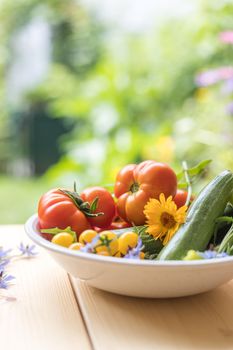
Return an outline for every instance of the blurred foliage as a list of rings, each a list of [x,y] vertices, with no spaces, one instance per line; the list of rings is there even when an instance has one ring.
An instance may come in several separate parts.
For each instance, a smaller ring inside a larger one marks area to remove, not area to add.
[[[37,204],[41,194],[47,191],[51,188],[51,184],[46,182],[44,179],[17,179],[13,177],[0,176],[0,188],[1,196],[4,200],[0,202],[0,219],[1,225],[6,224],[23,224],[28,218],[31,215],[37,210]]]
[[[95,20],[95,16],[89,12],[75,0],[68,0],[64,1],[56,0],[18,0],[15,2],[4,0],[0,2],[0,33],[1,37],[0,54],[0,71],[2,78],[0,81],[0,97],[5,96],[1,100],[5,114],[0,116],[0,163],[6,158],[9,162],[20,157],[24,158],[30,156],[29,148],[31,144],[26,144],[26,139],[30,139],[29,132],[23,129],[26,122],[29,128],[33,115],[32,111],[36,112],[37,108],[39,113],[44,110],[42,118],[47,116],[47,103],[62,96],[64,91],[67,93],[76,89],[77,76],[81,79],[85,79],[85,74],[91,67],[93,68],[101,56],[101,43],[102,27],[100,23]],[[10,94],[7,78],[8,69],[14,61],[16,53],[14,46],[14,40],[21,31],[29,24],[38,19],[41,19],[49,25],[51,36],[51,73],[54,78],[47,88],[45,81],[42,94],[33,91],[27,91],[25,98],[13,105],[8,102],[7,94]],[[56,75],[56,64],[61,68],[61,74]],[[69,76],[74,76],[75,85],[70,83]],[[67,123],[68,127],[65,124],[64,130],[68,129],[72,123]],[[7,166],[0,168],[0,170],[7,170]],[[4,150],[1,145],[4,142]],[[51,113],[50,117],[54,117]]]
[[[106,28],[80,4],[73,0],[62,1],[56,0],[22,0],[15,2],[4,0],[1,5],[1,33],[5,41],[0,50],[6,50],[0,63],[5,69],[10,60],[10,42],[15,33],[34,17],[39,15],[46,19],[52,28],[52,63],[46,79],[34,89],[26,93],[22,102],[23,109],[38,103],[43,104],[51,117],[71,121],[74,125],[71,132],[61,137],[60,144],[65,153],[58,163],[50,168],[44,176],[44,180],[70,186],[76,178],[80,187],[96,184],[111,184],[119,168],[128,163],[151,159],[169,163],[178,171],[182,160],[186,160],[191,166],[206,158],[213,158],[210,172],[206,175],[211,177],[225,168],[233,169],[233,129],[232,114],[226,111],[226,106],[231,100],[232,94],[223,94],[225,80],[208,87],[198,87],[195,81],[196,75],[208,69],[223,66],[228,66],[232,63],[233,46],[222,43],[219,39],[219,33],[232,27],[233,1],[205,0],[199,2],[199,10],[186,20],[182,18],[172,19],[162,24],[160,29],[136,34],[122,32],[113,28]]]
[[[50,169],[47,175],[50,178],[59,178],[61,182],[67,183],[73,177],[78,177],[82,186],[98,183],[111,183],[120,167],[127,163],[136,162],[150,158],[169,163],[177,169],[184,158],[191,165],[205,158],[213,158],[214,162],[209,177],[226,168],[233,169],[232,147],[233,143],[233,129],[232,116],[226,113],[226,105],[230,97],[223,94],[219,86],[206,88],[195,86],[195,75],[208,68],[231,64],[232,47],[220,42],[218,35],[229,23],[229,13],[233,14],[233,5],[228,2],[206,1],[201,4],[199,12],[188,21],[176,20],[164,24],[158,32],[139,35],[129,35],[125,37],[113,36],[94,69],[89,70],[84,80],[74,77],[70,71],[66,71],[67,86],[72,88],[66,90],[50,103],[49,107],[54,117],[76,118],[77,123],[72,133],[63,142],[67,155],[55,166]],[[45,84],[39,87],[37,92],[45,91],[57,79],[64,74],[64,67],[56,66]]]

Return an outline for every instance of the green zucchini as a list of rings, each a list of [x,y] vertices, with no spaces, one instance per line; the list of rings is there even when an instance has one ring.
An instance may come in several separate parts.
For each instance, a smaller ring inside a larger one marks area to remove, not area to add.
[[[187,216],[185,224],[183,224],[177,232],[164,248],[163,248],[158,256],[157,260],[181,260],[187,253],[191,249],[199,251],[205,250],[214,232],[216,218],[222,215],[233,189],[233,173],[227,170],[220,174],[215,178],[201,191],[199,195],[190,207]]]

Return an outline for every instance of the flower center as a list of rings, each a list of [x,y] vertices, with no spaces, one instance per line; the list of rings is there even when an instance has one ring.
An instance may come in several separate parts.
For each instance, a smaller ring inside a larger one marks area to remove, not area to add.
[[[164,226],[169,229],[173,227],[176,223],[176,222],[173,215],[168,214],[170,213],[165,212],[164,211],[161,215],[160,219],[163,226]]]

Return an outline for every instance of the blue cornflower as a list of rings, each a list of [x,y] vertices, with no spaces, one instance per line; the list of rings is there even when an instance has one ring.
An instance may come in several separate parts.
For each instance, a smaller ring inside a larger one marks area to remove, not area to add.
[[[203,252],[198,252],[199,255],[204,259],[222,258],[225,257],[229,256],[228,254],[224,252],[225,253],[219,253],[215,251],[209,250],[207,250]]]
[[[10,283],[13,279],[14,279],[16,278],[11,275],[5,274],[4,275],[4,271],[2,270],[0,270],[0,289],[7,289]]]
[[[22,255],[26,255],[27,257],[31,257],[36,255],[39,253],[35,251],[34,251],[36,247],[35,245],[25,245],[21,242],[19,247],[17,248],[21,251]]]
[[[4,270],[6,265],[9,264],[10,260],[9,259],[5,259],[1,261],[0,262],[0,271]]]
[[[98,242],[99,238],[100,235],[98,234],[92,241],[91,243],[87,243],[85,246],[80,249],[80,251],[87,253],[94,253],[94,249],[97,242]]]
[[[132,259],[140,259],[140,254],[143,246],[141,238],[139,236],[138,240],[138,243],[136,247],[129,250],[127,254],[123,257],[125,258]]]
[[[0,260],[3,259],[7,258],[9,254],[11,251],[11,249],[5,250],[4,251],[2,247],[0,247]]]
[[[90,253],[94,252],[93,251],[92,243],[87,243],[85,246],[80,249],[81,252]]]
[[[228,257],[230,255],[225,252],[221,252],[223,253],[219,253],[215,256],[218,258]]]

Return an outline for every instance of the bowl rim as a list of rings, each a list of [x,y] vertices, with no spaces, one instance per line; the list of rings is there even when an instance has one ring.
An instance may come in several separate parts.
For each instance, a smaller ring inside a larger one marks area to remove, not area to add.
[[[94,254],[72,250],[52,243],[39,235],[38,229],[36,227],[38,223],[38,216],[39,215],[35,214],[29,217],[24,226],[27,235],[33,242],[42,247],[50,251],[68,256],[79,258],[79,259],[95,261],[99,263],[109,263],[113,264],[155,267],[155,266],[164,267],[183,267],[210,266],[214,264],[221,265],[225,265],[233,262],[233,256],[226,257],[222,258],[217,258],[202,260],[192,260],[188,261],[180,260],[158,261],[152,260],[126,259],[122,259],[114,257],[107,257],[95,254]]]

